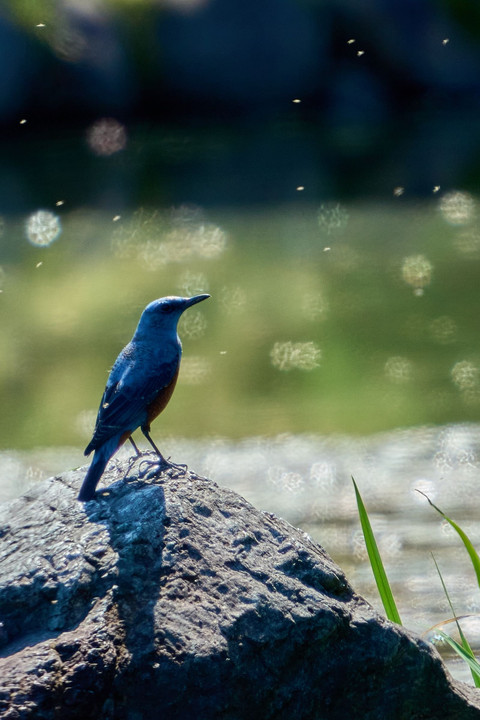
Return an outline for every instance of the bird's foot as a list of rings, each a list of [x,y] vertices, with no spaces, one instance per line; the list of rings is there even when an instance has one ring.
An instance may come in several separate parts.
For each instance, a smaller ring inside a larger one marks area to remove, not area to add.
[[[128,460],[128,466],[126,471],[124,477],[128,476],[131,470],[135,465],[140,456],[141,455],[137,456],[130,456]]]
[[[152,458],[143,458],[140,463],[138,477],[143,478],[150,479],[154,477],[158,477],[163,471],[174,471],[169,473],[170,477],[175,478],[185,474],[187,469],[187,465],[177,464],[170,461],[170,458],[166,459],[162,456],[159,456],[154,453],[145,453],[154,457]]]

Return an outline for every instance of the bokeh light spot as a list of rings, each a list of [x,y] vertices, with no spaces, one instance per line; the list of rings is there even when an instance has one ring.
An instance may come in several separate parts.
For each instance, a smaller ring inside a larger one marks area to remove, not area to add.
[[[310,469],[310,479],[317,490],[331,490],[335,484],[337,477],[336,465],[332,462],[317,462],[313,464]]]
[[[464,225],[470,222],[473,218],[475,211],[475,201],[471,194],[463,191],[452,191],[445,194],[440,198],[439,203],[440,212],[445,220],[452,225]]]
[[[209,289],[209,284],[206,276],[202,273],[196,273],[186,272],[181,278],[179,284],[180,291],[182,295],[189,297],[199,294],[207,293]]]
[[[210,260],[218,257],[225,249],[227,242],[227,234],[219,226],[204,221],[202,208],[184,205],[165,213],[147,211],[142,208],[135,212],[130,219],[120,223],[120,217],[116,216],[116,226],[112,236],[112,247],[115,254],[122,259],[136,258],[149,270],[154,271],[170,263],[184,262],[195,257],[199,257]]]
[[[109,156],[124,149],[127,143],[127,133],[124,125],[112,118],[104,118],[97,121],[87,129],[87,142],[92,151],[97,155],[102,156]]]
[[[75,428],[79,436],[80,437],[87,440],[91,437],[93,430],[95,426],[97,411],[92,409],[93,410],[84,410],[78,413],[75,420]]]
[[[189,356],[184,358],[183,357],[181,373],[183,383],[191,385],[200,385],[207,379],[211,372],[211,363],[205,358],[197,356]]]
[[[413,287],[416,294],[422,294],[424,287],[430,285],[433,267],[430,261],[423,255],[419,254],[414,256],[409,256],[404,259],[402,267],[402,276],[405,282]]]
[[[60,219],[52,212],[43,210],[39,210],[28,217],[26,225],[26,232],[28,239],[33,245],[46,247],[50,245],[61,233],[61,226]]]
[[[190,339],[197,339],[204,334],[207,326],[207,322],[204,315],[201,311],[190,310],[190,312],[183,315],[180,320],[182,337],[183,336]]]
[[[230,286],[222,288],[219,297],[220,302],[224,310],[228,313],[239,311],[246,307],[247,300],[247,296],[245,291],[241,287],[237,286],[233,287]]]
[[[274,487],[283,492],[298,493],[304,488],[305,482],[304,478],[299,472],[289,471],[286,468],[278,466],[272,466],[268,468],[267,475],[267,482]]]
[[[197,227],[191,238],[193,250],[199,255],[206,258],[213,258],[217,257],[224,251],[227,241],[226,233],[219,227],[210,223],[206,223]]]
[[[325,203],[320,206],[317,217],[320,230],[328,235],[340,232],[344,230],[348,223],[349,217],[347,210],[338,203]]]
[[[479,378],[479,372],[478,367],[471,362],[466,360],[455,363],[451,371],[451,374],[453,382],[461,391],[465,391],[474,389],[478,386]]]
[[[310,341],[306,342],[295,342],[288,341],[286,342],[276,342],[273,347],[270,353],[271,362],[273,366],[282,371],[288,371],[294,369],[299,369],[309,371],[318,367],[321,356],[321,351],[314,342]]]
[[[385,362],[384,370],[386,377],[393,382],[400,384],[410,381],[412,376],[412,365],[411,361],[404,357],[398,356],[392,356]]]

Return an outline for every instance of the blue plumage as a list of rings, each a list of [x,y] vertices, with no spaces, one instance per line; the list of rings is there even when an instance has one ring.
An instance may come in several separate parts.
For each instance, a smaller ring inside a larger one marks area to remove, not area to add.
[[[206,293],[189,298],[167,297],[156,300],[149,304],[143,312],[133,337],[129,344],[121,351],[111,370],[97,416],[96,424],[92,439],[85,450],[86,456],[95,450],[94,457],[80,490],[79,499],[85,501],[93,498],[96,486],[110,458],[124,441],[139,427],[162,459],[161,455],[149,435],[150,423],[166,406],[174,389],[179,370],[182,348],[177,332],[177,324],[182,313],[189,307],[209,297]]]

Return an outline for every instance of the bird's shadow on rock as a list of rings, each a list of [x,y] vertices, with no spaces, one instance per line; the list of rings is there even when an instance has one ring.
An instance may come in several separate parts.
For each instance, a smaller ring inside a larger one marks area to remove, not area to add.
[[[118,624],[123,636],[118,639],[128,652],[128,659],[124,671],[135,672],[135,667],[145,664],[145,655],[153,654],[155,633],[154,610],[158,598],[161,578],[163,572],[163,553],[165,524],[169,521],[166,515],[165,496],[161,483],[138,480],[116,483],[105,491],[98,492],[95,502],[89,503],[85,509],[91,523],[104,524],[107,530],[110,545],[116,556],[111,587],[112,600],[118,616]]]

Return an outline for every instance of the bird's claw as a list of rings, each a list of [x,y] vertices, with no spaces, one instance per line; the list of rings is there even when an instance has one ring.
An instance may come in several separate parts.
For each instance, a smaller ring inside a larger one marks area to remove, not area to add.
[[[179,464],[171,462],[169,457],[166,462],[167,462],[169,468],[172,472],[170,473],[170,477],[177,478],[181,476],[186,474],[188,467],[186,464]]]
[[[140,462],[138,477],[150,479],[154,477],[158,477],[163,470],[173,470],[178,472],[175,474],[169,473],[170,477],[176,478],[185,473],[188,465],[180,464],[176,464],[170,461],[170,458],[166,459],[162,456],[154,456],[154,459],[149,459],[145,458]],[[145,469],[141,467],[145,465]]]

